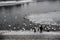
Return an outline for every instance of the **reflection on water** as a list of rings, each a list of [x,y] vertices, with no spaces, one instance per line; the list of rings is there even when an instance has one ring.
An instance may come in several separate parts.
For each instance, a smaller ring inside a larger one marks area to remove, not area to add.
[[[32,3],[22,4],[14,6],[4,6],[0,7],[0,24],[4,24],[4,26],[13,25],[17,23],[20,23],[20,27],[21,25],[22,24],[24,20],[23,17],[24,17],[29,14],[38,14],[42,13],[53,12],[60,11],[60,2],[56,1],[57,2],[50,2],[46,1],[44,2],[37,2],[39,3],[36,2]]]

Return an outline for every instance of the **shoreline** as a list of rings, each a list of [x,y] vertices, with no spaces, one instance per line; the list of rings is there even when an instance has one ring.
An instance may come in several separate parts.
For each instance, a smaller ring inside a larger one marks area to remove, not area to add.
[[[29,3],[33,1],[2,1],[1,3],[0,1],[0,6],[8,6],[20,4]]]

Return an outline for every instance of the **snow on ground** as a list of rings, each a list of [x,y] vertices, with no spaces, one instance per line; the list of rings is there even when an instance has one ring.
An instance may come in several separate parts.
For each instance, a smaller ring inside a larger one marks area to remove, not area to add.
[[[60,21],[60,12],[58,11],[56,12],[51,12],[38,14],[33,14],[27,15],[27,17],[26,18],[35,23],[46,24],[50,24],[57,25],[57,21]]]
[[[47,35],[60,35],[60,32],[41,32],[43,33],[38,32],[34,33],[33,31],[14,31],[8,32],[10,31],[6,32],[2,32],[3,35],[44,35],[42,34]]]

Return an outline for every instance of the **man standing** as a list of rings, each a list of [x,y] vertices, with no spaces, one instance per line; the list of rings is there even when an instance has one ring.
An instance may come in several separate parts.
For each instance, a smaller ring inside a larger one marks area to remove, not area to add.
[[[41,33],[42,33],[43,27],[41,26],[43,25],[39,26],[40,32]]]

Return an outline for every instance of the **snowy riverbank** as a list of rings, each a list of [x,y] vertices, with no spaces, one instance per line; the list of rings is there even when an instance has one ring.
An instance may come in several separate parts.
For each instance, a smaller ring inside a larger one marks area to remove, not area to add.
[[[21,4],[25,3],[32,2],[31,0],[28,0],[24,1],[4,1],[0,2],[0,6],[7,6],[12,5]]]
[[[34,33],[33,31],[0,31],[1,34],[2,32],[2,35],[60,35],[60,32],[51,32],[53,31],[49,32],[41,32],[43,33],[38,32]]]

